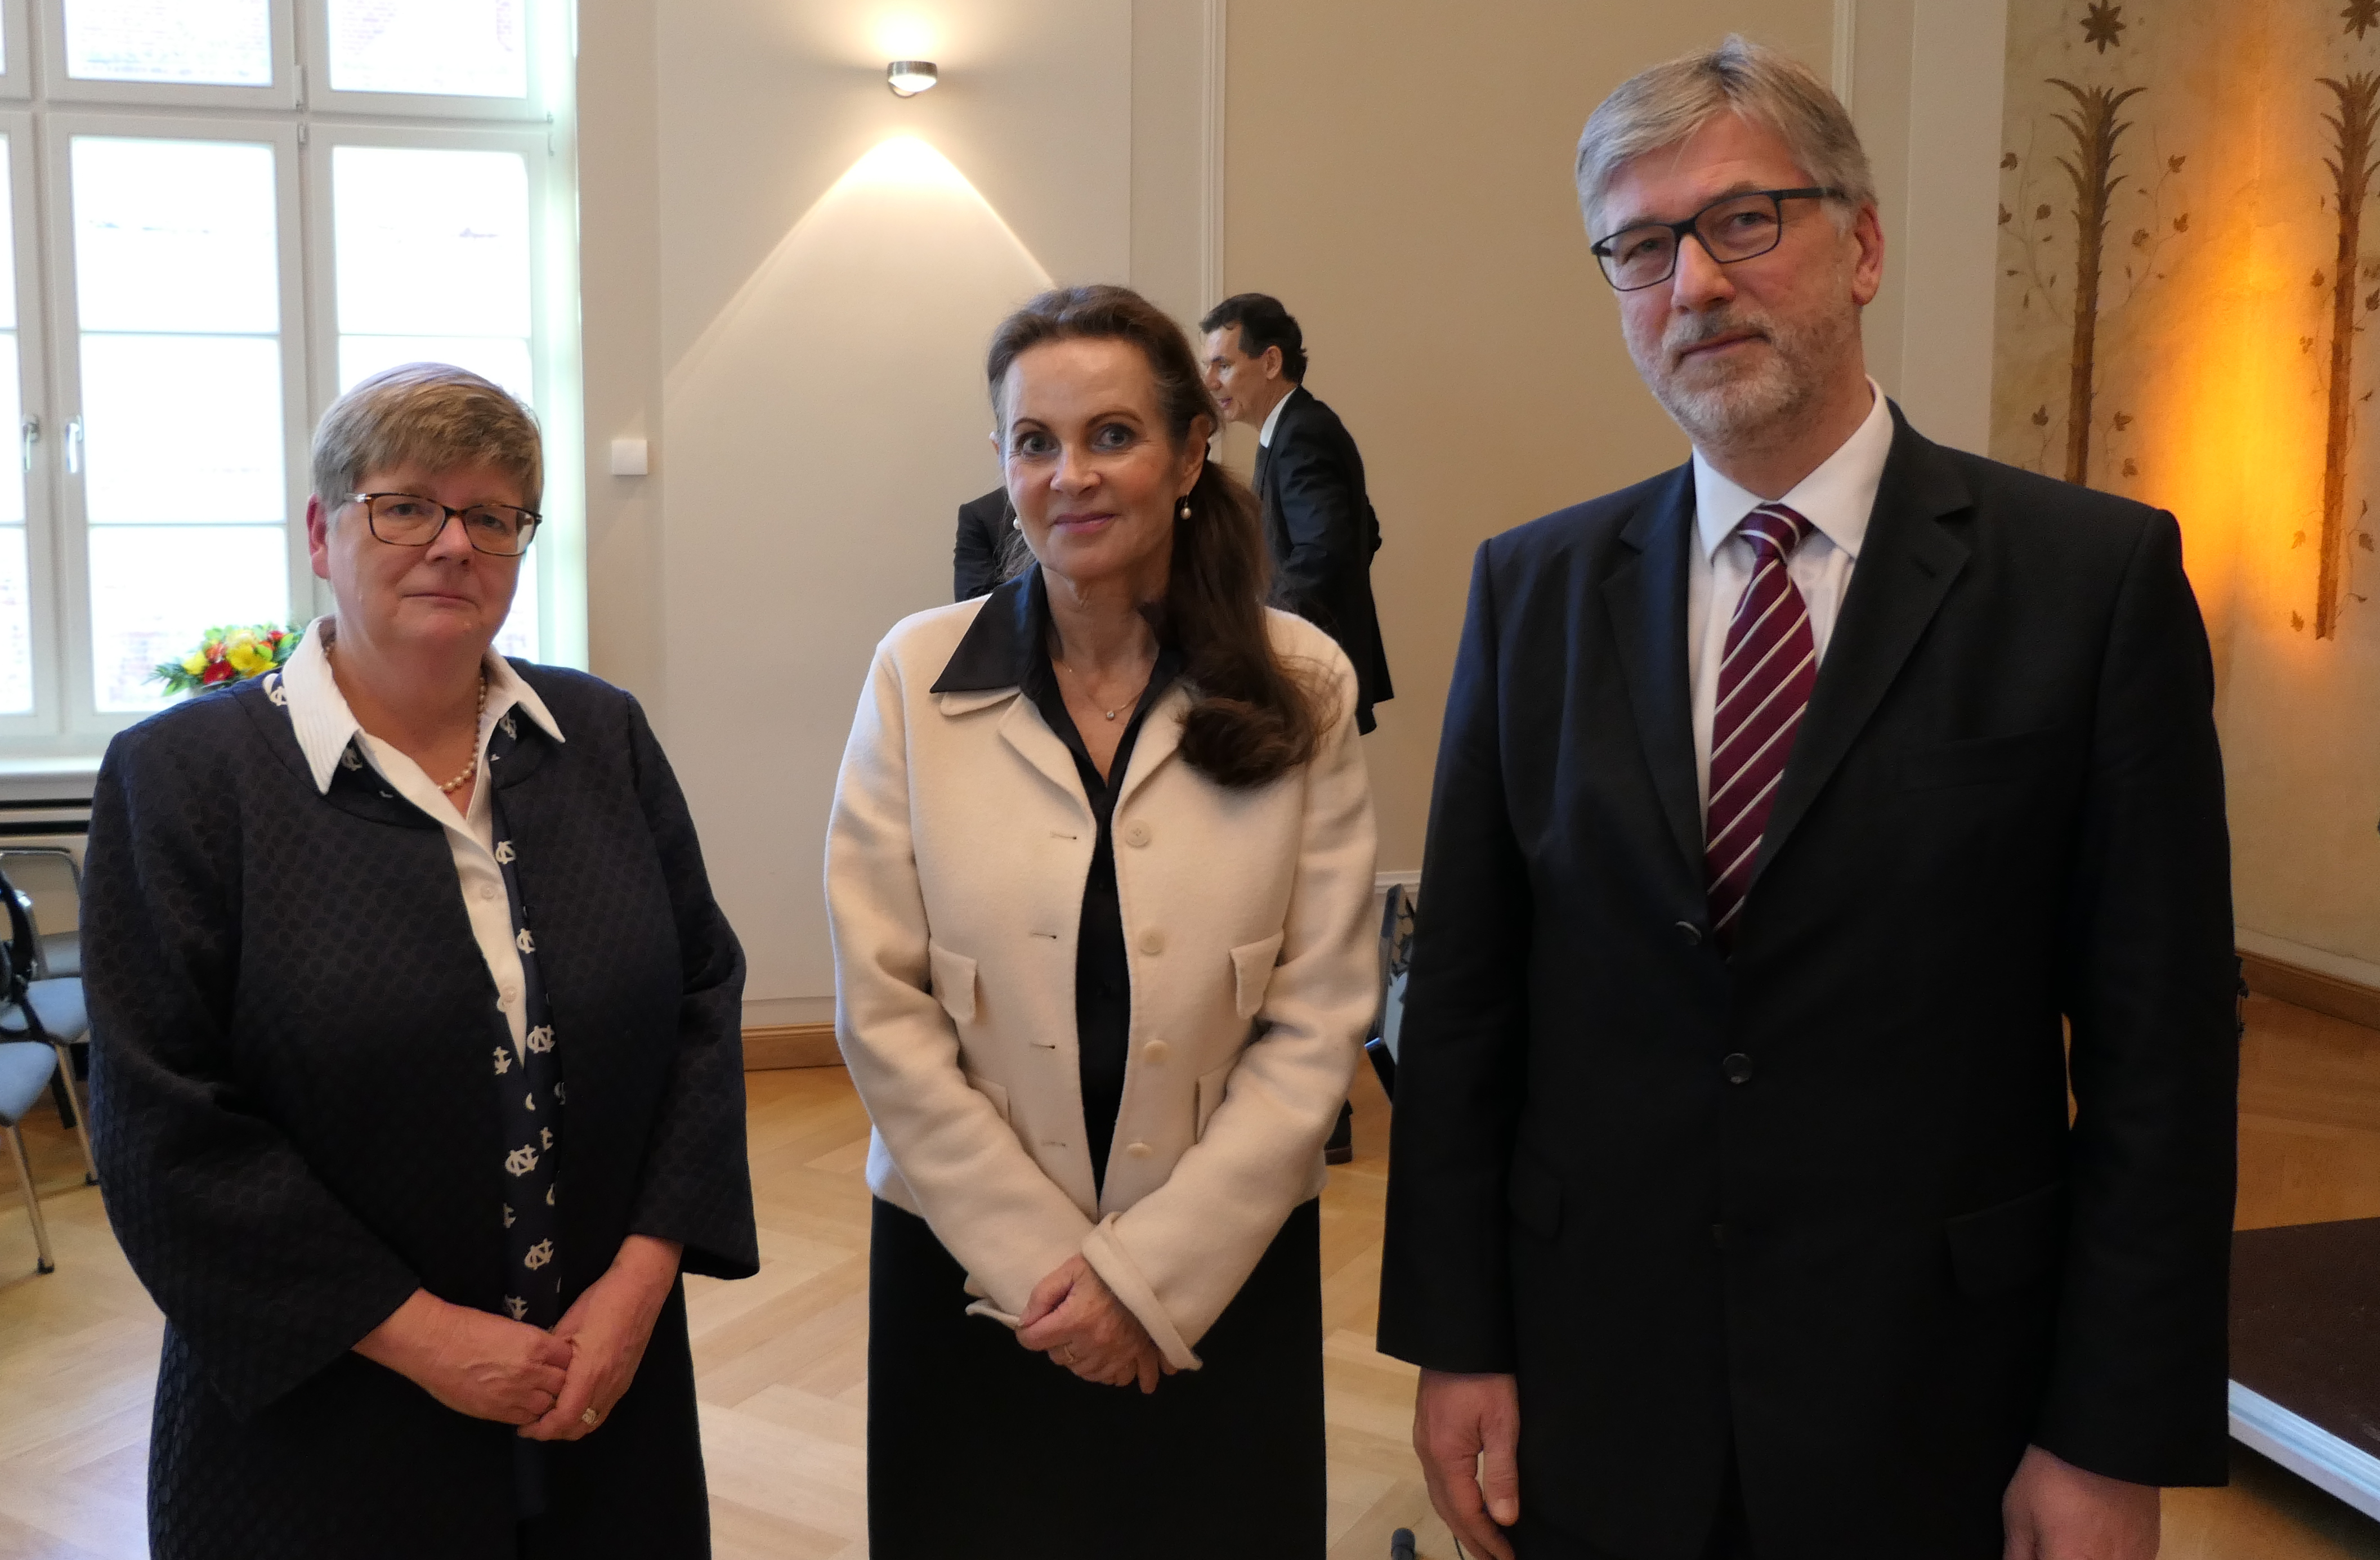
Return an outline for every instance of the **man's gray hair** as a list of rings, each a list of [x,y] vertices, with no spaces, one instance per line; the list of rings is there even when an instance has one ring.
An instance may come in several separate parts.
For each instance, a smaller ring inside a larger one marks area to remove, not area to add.
[[[1812,182],[1840,192],[1843,220],[1876,200],[1873,174],[1851,116],[1825,82],[1805,66],[1781,53],[1731,34],[1715,50],[1685,55],[1648,68],[1620,86],[1592,113],[1579,141],[1574,177],[1590,237],[1602,238],[1604,196],[1620,167],[1641,155],[1676,145],[1724,113],[1732,113],[1776,134]]]
[[[310,460],[313,492],[334,506],[344,502],[370,472],[415,464],[435,472],[476,465],[490,466],[517,481],[523,506],[534,510],[540,503],[543,471],[539,428],[531,411],[501,387],[468,370],[441,363],[413,363],[384,370],[356,384],[327,411],[316,430]]]

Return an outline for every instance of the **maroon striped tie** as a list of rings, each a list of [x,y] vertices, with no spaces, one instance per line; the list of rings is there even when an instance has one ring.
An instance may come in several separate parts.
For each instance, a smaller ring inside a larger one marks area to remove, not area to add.
[[[1755,569],[1728,628],[1714,713],[1706,828],[1706,859],[1713,932],[1722,947],[1730,947],[1776,793],[1815,681],[1817,655],[1805,601],[1788,573],[1788,559],[1814,529],[1808,520],[1781,504],[1768,503],[1752,512],[1736,529],[1755,553]]]

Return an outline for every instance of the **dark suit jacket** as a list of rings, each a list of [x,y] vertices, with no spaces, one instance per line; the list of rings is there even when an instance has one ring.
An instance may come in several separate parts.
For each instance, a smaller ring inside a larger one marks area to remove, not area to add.
[[[1324,628],[1340,643],[1358,674],[1358,730],[1367,732],[1375,728],[1372,707],[1394,695],[1369,580],[1370,559],[1381,543],[1378,524],[1366,494],[1363,463],[1355,443],[1332,410],[1301,387],[1293,390],[1283,405],[1269,446],[1260,448],[1255,476],[1274,568],[1273,600]]]
[[[2165,1485],[2226,1478],[2226,1297],[2237,1063],[2228,847],[2208,648],[2170,515],[1935,446],[1900,422],[1875,514],[1769,823],[1731,960],[1710,942],[1683,631],[1694,490],[1688,467],[1492,538],[1479,550],[1440,750],[1402,1036],[1379,1332],[1381,1348],[1430,1368],[1520,1375],[1524,1506],[1616,1554],[1698,1556],[1733,1445],[1761,1560],[1998,1560],[1998,1499],[2028,1441],[2107,1476]]]
[[[501,1313],[507,1258],[500,1215],[503,1123],[489,1057],[510,1041],[440,826],[361,768],[340,768],[328,794],[318,792],[285,709],[254,681],[177,706],[114,739],[93,796],[82,932],[92,1031],[92,1135],[118,1240],[166,1319],[151,1452],[152,1541],[159,1560],[285,1555],[512,1560],[516,1549],[512,1428],[457,1414],[350,1348],[419,1287],[453,1302]],[[568,1078],[559,1204],[564,1304],[573,1302],[632,1232],[684,1241],[686,1271],[733,1277],[756,1271],[756,1239],[744,1143],[739,946],[711,897],[685,800],[639,709],[626,695],[581,673],[516,663],[567,737],[557,745],[532,722],[491,780],[500,787]],[[699,1554],[708,1520],[683,1297],[672,1297],[630,1390],[598,1433],[546,1451],[556,1542],[585,1554]]]
[[[1014,514],[1003,486],[959,506],[954,550],[954,600],[964,600],[989,594],[1007,578],[1008,550],[1016,533],[1012,524]]]

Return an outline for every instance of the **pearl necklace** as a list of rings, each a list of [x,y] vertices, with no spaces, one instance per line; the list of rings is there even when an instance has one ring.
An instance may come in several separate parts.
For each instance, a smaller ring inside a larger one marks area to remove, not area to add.
[[[480,673],[478,684],[477,706],[473,729],[474,750],[470,760],[460,773],[439,788],[442,793],[450,794],[473,779],[480,766],[477,746],[479,734],[484,723],[484,715],[487,700],[487,681],[484,667]]]
[[[474,751],[469,761],[458,775],[439,786],[440,792],[449,795],[472,780],[479,769],[478,743],[479,735],[483,724],[488,695],[487,679],[483,663],[479,674],[473,735]],[[326,637],[324,647],[326,661],[334,653],[335,640]]]

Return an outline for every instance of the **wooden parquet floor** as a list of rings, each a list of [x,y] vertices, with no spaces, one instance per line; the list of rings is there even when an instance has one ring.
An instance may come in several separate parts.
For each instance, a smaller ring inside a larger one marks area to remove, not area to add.
[[[866,1119],[844,1073],[829,1069],[750,1075],[750,1145],[761,1229],[763,1273],[744,1283],[691,1282],[691,1314],[718,1553],[722,1560],[856,1560],[865,1554]],[[83,1187],[75,1140],[42,1108],[26,1125],[60,1266],[53,1276],[34,1276],[30,1235],[13,1184],[0,1188],[0,1560],[132,1560],[144,1555],[142,1487],[159,1319],[110,1238],[96,1191]],[[1428,1510],[1408,1441],[1414,1372],[1372,1349],[1385,1170],[1386,1105],[1366,1075],[1359,1080],[1356,1162],[1334,1170],[1324,1203],[1322,1246],[1330,1442],[1331,1560],[1381,1560],[1395,1527],[1414,1526],[1428,1560],[1452,1560],[1452,1544]],[[2241,1227],[2380,1215],[2380,1034],[2262,1000],[2253,1003],[2243,1072]],[[2164,1560],[2380,1560],[2380,1526],[2242,1451],[2229,1489],[2168,1493]]]

